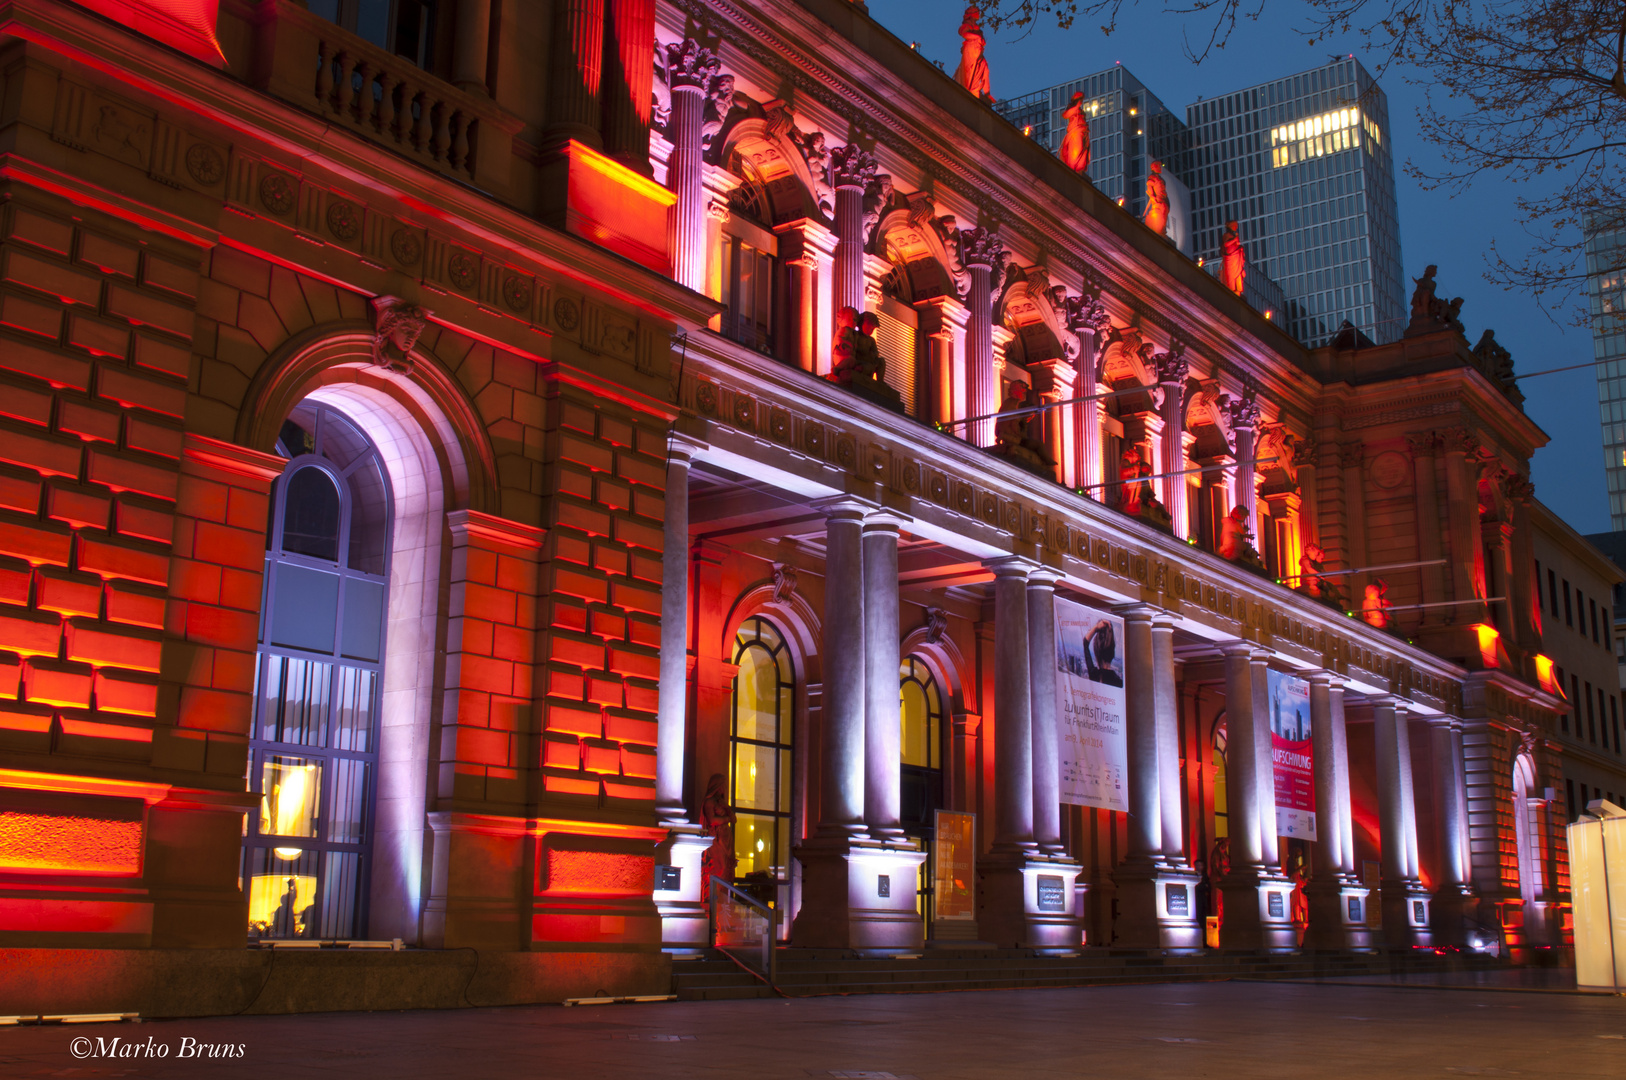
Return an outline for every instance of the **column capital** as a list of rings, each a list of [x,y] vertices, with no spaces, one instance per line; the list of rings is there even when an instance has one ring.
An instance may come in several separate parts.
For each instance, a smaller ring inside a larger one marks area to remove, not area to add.
[[[1006,556],[984,561],[984,566],[995,574],[997,578],[1020,578],[1024,580],[1036,570],[1040,569],[1039,564],[1030,559],[1019,556]]]
[[[825,499],[814,501],[811,506],[829,519],[849,520],[861,525],[867,517],[878,508],[873,502],[849,495],[839,495]]]
[[[708,444],[704,441],[674,430],[668,437],[668,464],[681,464],[687,466],[708,448]]]
[[[875,179],[878,166],[876,155],[852,143],[833,149],[830,156],[832,183],[837,189],[845,187],[863,190]]]
[[[1112,607],[1112,613],[1121,617],[1127,621],[1150,622],[1163,610],[1153,604],[1138,602]]]
[[[1218,647],[1221,654],[1226,657],[1237,656],[1245,657],[1251,661],[1268,661],[1270,652],[1253,642],[1239,639],[1220,643]]]
[[[865,534],[889,532],[895,535],[905,526],[912,522],[913,518],[889,508],[883,507],[869,511],[864,518],[863,525]]]
[[[1066,577],[1062,572],[1054,568],[1042,565],[1036,565],[1029,573],[1027,580],[1030,589],[1047,589],[1054,592],[1056,585]]]

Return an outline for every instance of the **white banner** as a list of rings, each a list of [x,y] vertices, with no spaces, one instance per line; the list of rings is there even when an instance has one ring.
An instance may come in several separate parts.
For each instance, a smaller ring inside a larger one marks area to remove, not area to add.
[[[1058,597],[1055,602],[1057,674],[1057,711],[1062,803],[1127,812],[1127,752],[1122,619]]]

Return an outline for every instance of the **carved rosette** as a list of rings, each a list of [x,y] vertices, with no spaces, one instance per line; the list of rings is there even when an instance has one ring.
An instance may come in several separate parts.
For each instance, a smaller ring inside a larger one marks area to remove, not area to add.
[[[664,68],[668,87],[673,90],[683,89],[699,91],[708,95],[715,93],[714,82],[721,69],[721,62],[710,50],[703,47],[691,37],[681,42],[664,46],[657,50],[657,56],[665,58]]]
[[[864,190],[876,179],[878,164],[875,155],[854,144],[850,144],[834,149],[830,156],[831,182],[837,188],[855,188]]]
[[[372,358],[375,365],[403,374],[410,374],[413,368],[412,351],[425,328],[431,311],[401,298],[392,296],[379,296],[371,300],[373,316],[373,339]]]

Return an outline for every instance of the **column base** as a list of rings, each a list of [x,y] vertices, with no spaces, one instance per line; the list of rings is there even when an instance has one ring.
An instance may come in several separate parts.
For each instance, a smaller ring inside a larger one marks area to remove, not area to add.
[[[1309,922],[1303,944],[1305,948],[1319,950],[1373,952],[1372,933],[1366,922],[1369,890],[1351,876],[1339,876],[1331,879],[1312,881],[1305,889],[1309,912]]]
[[[1385,946],[1392,948],[1425,947],[1433,943],[1430,914],[1431,897],[1417,878],[1398,880],[1383,880],[1380,884],[1383,933]]]
[[[708,883],[704,878],[703,854],[713,844],[713,838],[702,833],[699,826],[684,822],[670,824],[668,838],[656,848],[655,886],[653,896],[662,924],[662,950],[673,955],[697,954],[711,944],[709,912],[707,907]]]
[[[875,956],[920,952],[924,945],[924,924],[915,908],[919,867],[927,859],[927,852],[874,840],[837,838],[823,841],[814,840],[794,851],[802,866],[801,905],[792,927],[792,943],[799,948],[848,949]]]
[[[1001,948],[1031,948],[1041,953],[1074,953],[1081,946],[1082,932],[1074,910],[1074,884],[1082,868],[1079,863],[1064,856],[1020,853],[997,854],[979,862],[977,869],[977,919],[982,938]]]
[[[1204,929],[1197,907],[1196,888],[1201,877],[1188,867],[1171,863],[1162,858],[1131,856],[1113,872],[1119,906],[1113,944],[1124,948],[1158,949],[1177,954],[1196,954],[1204,947]]]
[[[1433,944],[1461,948],[1479,948],[1476,942],[1480,936],[1477,930],[1478,897],[1470,886],[1443,886],[1434,895],[1432,909],[1432,922]]]
[[[1220,884],[1223,903],[1220,943],[1224,949],[1286,953],[1298,948],[1297,935],[1291,916],[1293,883],[1273,868],[1250,867],[1232,871]]]

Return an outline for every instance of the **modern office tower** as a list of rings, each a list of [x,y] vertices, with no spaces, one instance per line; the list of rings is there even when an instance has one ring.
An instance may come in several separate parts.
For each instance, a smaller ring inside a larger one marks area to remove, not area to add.
[[[1186,124],[1126,68],[1119,66],[996,104],[994,109],[1053,152],[1058,152],[1067,127],[1063,114],[1076,92],[1083,92],[1089,114],[1092,156],[1088,174],[1095,187],[1112,199],[1123,198],[1125,206],[1138,216],[1144,210],[1144,183],[1151,161],[1162,162],[1166,174],[1185,184],[1189,179],[1189,135]]]
[[[1187,107],[1197,256],[1217,259],[1226,221],[1237,220],[1250,263],[1281,284],[1290,306],[1283,326],[1312,348],[1330,342],[1346,319],[1375,342],[1395,341],[1404,329],[1406,310],[1386,95],[1362,66],[1352,58],[1341,58],[1321,67],[1197,102]]]
[[[1601,435],[1612,529],[1626,531],[1626,366],[1620,362],[1626,359],[1626,271],[1621,268],[1626,259],[1626,228],[1605,227],[1594,218],[1587,224],[1585,249],[1600,413]],[[1614,220],[1609,223],[1617,227],[1621,222]]]

